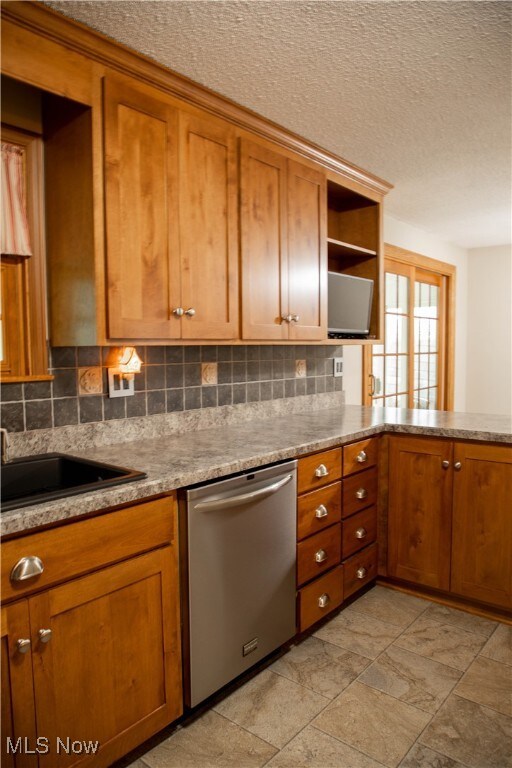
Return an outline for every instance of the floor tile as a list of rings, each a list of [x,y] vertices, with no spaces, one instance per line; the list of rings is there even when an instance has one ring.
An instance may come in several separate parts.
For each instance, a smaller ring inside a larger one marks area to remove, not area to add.
[[[214,707],[216,711],[276,747],[282,747],[318,714],[328,703],[328,699],[310,690],[268,670],[263,671]]]
[[[275,748],[211,710],[189,724],[179,729],[169,738],[143,756],[144,767],[155,768],[261,768],[276,752]]]
[[[415,744],[411,750],[400,764],[400,768],[464,768],[463,764],[448,757],[419,744]]]
[[[390,624],[405,628],[415,620],[431,603],[425,600],[388,588],[380,586],[376,586],[356,600],[347,610],[365,613]]]
[[[455,694],[480,704],[485,705],[502,713],[512,717],[512,669],[508,666],[490,659],[480,656],[472,664],[454,690]]]
[[[391,768],[396,767],[430,720],[430,715],[356,681],[338,697],[313,721],[313,725],[326,733],[340,739],[358,750]]]
[[[141,760],[143,759],[139,759],[127,766],[127,768],[148,768],[148,765]]]
[[[362,613],[346,610],[315,632],[314,636],[371,659],[375,659],[401,632],[401,628]]]
[[[512,626],[503,624],[499,624],[482,651],[482,655],[500,662],[512,665]]]
[[[418,740],[428,747],[463,763],[471,768],[510,768],[512,764],[512,720],[507,717],[488,708],[451,694]]]
[[[352,682],[365,668],[369,662],[367,658],[347,651],[340,647],[314,637],[310,637],[293,647],[270,667],[272,671],[330,698],[334,698]]]
[[[488,638],[493,632],[497,626],[497,622],[481,617],[472,614],[465,611],[438,604],[431,603],[424,614],[425,618],[436,620],[442,623],[451,624],[465,630],[481,634]]]
[[[382,764],[378,762],[323,732],[311,727],[307,727],[286,745],[268,764],[269,768],[382,768]]]
[[[465,671],[485,643],[485,637],[459,628],[451,624],[443,624],[437,621],[421,616],[399,637],[395,644],[400,647],[463,671]]]
[[[358,680],[363,683],[432,714],[436,712],[461,677],[461,673],[453,668],[392,645],[359,676]]]

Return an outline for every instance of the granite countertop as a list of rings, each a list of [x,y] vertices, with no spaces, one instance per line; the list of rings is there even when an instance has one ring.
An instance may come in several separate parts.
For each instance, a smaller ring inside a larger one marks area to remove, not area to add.
[[[2,513],[2,535],[17,533],[128,502],[140,499],[256,467],[354,441],[386,431],[491,442],[512,443],[512,421],[509,417],[432,411],[344,406],[305,413],[291,414],[224,426],[217,426],[179,435],[171,435],[120,443],[87,450],[71,451],[74,455],[144,471],[148,478],[107,489],[91,492]]]

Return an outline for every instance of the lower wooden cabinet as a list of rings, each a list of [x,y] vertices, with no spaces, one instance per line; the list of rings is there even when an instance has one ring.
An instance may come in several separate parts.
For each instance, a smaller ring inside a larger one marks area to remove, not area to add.
[[[303,588],[299,592],[298,606],[299,616],[299,631],[303,632],[343,603],[343,566],[339,565]]]
[[[4,764],[19,767],[62,768],[66,766],[107,766],[177,718],[182,712],[181,654],[177,541],[173,540],[153,550],[124,560],[18,600],[2,608],[2,746]],[[11,746],[21,737],[17,754],[7,754],[7,736],[11,736]],[[174,514],[172,500],[167,499],[159,513]],[[117,512],[112,512],[112,535],[115,539]],[[27,746],[38,754],[27,754]]]

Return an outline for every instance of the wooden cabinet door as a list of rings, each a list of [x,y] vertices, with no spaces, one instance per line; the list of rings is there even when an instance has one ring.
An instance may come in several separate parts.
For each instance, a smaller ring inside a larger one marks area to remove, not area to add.
[[[450,577],[452,482],[451,462],[453,443],[436,439],[392,436],[389,441],[389,494],[388,517],[388,575],[411,582],[445,590],[449,589]],[[443,469],[442,461],[450,463]]]
[[[109,77],[104,81],[105,161],[108,333],[110,338],[151,339],[179,338],[181,330],[180,320],[172,314],[172,309],[180,305],[177,187],[177,111],[158,98],[159,93],[143,86],[136,87],[119,78]]]
[[[185,314],[182,319],[182,337],[190,339],[227,339],[238,338],[238,244],[237,209],[238,191],[235,134],[228,124],[212,118],[196,116],[182,112],[180,118],[179,176],[180,240],[181,283],[182,287],[181,306],[186,310],[191,308],[196,312],[192,316]]]
[[[30,626],[27,600],[20,600],[1,609],[1,764],[7,768],[34,768],[38,765],[37,755],[29,752],[36,750],[36,724],[33,691],[32,670],[32,657],[30,647],[26,653],[21,653],[16,645],[20,639],[30,640]]]
[[[327,244],[326,221],[326,181],[324,173],[289,160],[287,181],[288,195],[288,304],[290,314],[299,316],[299,321],[289,323],[289,339],[309,341],[327,339]]]
[[[460,595],[504,607],[512,608],[512,448],[505,446],[497,446],[456,442],[454,452],[454,492],[451,590]]]
[[[34,679],[38,732],[48,737],[52,749],[45,755],[40,755],[40,768],[93,765],[98,768],[108,765],[178,717],[182,711],[179,599],[175,547],[164,547],[74,580],[29,599],[33,652]],[[65,742],[100,742],[97,753],[66,754],[64,748],[58,755],[55,748],[57,736]],[[39,629],[51,629],[52,635],[48,643],[39,640]]]
[[[286,158],[281,155],[255,143],[243,140],[241,144],[241,208],[240,212],[242,287],[242,339],[283,340],[288,338],[288,324],[282,321],[283,314],[288,314],[287,234],[286,209]]]

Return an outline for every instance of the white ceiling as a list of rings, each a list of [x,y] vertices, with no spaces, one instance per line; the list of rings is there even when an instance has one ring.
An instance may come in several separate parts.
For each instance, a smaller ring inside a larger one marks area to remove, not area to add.
[[[68,0],[47,4],[175,70],[248,107],[396,185],[386,200],[387,213],[464,247],[496,246],[511,242],[511,5],[510,1],[464,0],[233,0]]]

